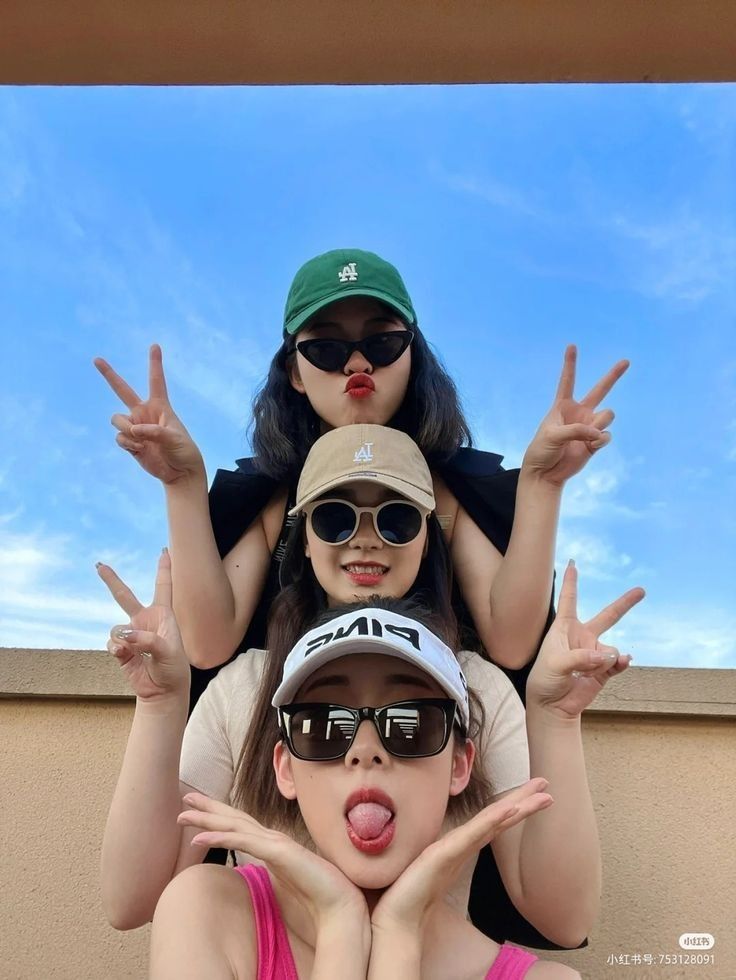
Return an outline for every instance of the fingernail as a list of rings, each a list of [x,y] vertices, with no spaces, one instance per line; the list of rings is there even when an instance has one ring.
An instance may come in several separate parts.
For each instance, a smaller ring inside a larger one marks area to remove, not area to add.
[[[579,671],[571,671],[571,676],[576,679],[581,677],[582,675],[583,674]]]
[[[114,627],[113,633],[117,638],[125,640],[134,639],[137,631],[129,627],[124,627]]]
[[[167,555],[169,554],[169,550],[168,547],[163,547],[162,549],[162,553],[163,555]]]
[[[122,652],[123,648],[119,646],[115,645],[111,648],[111,652],[113,656],[117,656]]]
[[[95,568],[98,569],[102,567],[102,563],[98,561],[96,562],[95,563]]]
[[[595,664],[614,663],[618,658],[618,653],[616,652],[612,653],[600,652],[590,654],[590,661]]]
[[[572,558],[571,557],[568,561],[568,567],[575,567],[575,560]]]

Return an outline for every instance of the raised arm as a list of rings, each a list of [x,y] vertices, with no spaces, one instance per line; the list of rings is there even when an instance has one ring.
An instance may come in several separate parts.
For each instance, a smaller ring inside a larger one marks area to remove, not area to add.
[[[553,404],[526,452],[519,476],[512,530],[506,554],[502,556],[461,507],[457,513],[451,545],[454,568],[465,600],[481,640],[494,662],[511,669],[519,669],[530,661],[538,648],[548,612],[552,587],[555,546],[562,490],[566,481],[582,469],[592,456],[612,439],[607,429],[615,415],[610,409],[597,409],[600,403],[628,367],[628,361],[620,361],[578,402],[573,398],[577,350],[571,345],[566,349],[562,373]]]
[[[185,787],[179,783],[179,756],[187,714],[189,687],[189,666],[184,653],[171,606],[171,578],[169,557],[165,552],[159,563],[154,599],[151,607],[144,607],[108,565],[98,565],[99,574],[130,619],[129,625],[113,628],[108,646],[137,696],[134,719],[104,833],[101,866],[102,901],[107,918],[116,929],[135,929],[151,920],[158,899],[171,878],[185,866],[202,861],[207,849],[190,845],[193,832],[176,824]]]
[[[222,562],[218,552],[209,515],[206,473],[201,453],[169,402],[160,346],[152,345],[149,357],[149,393],[145,400],[101,358],[95,359],[95,365],[127,408],[129,413],[116,413],[111,420],[118,433],[116,442],[134,457],[146,471],[160,480],[165,490],[174,583],[175,610],[188,658],[193,665],[203,668],[217,666],[230,657],[245,633],[263,589],[271,552],[267,533],[268,521],[260,516]],[[277,500],[268,505],[274,513],[284,504]],[[278,515],[273,514],[271,524],[277,522]]]
[[[544,641],[527,683],[527,726],[532,776],[545,774],[556,805],[547,813],[529,818],[522,827],[512,829],[492,846],[511,898],[525,917],[544,935],[563,946],[575,947],[582,942],[596,919],[600,900],[601,878],[600,848],[594,811],[588,787],[581,732],[581,714],[608,680],[627,668],[632,658],[600,642],[599,636],[617,622],[645,595],[641,588],[633,588],[584,624],[577,617],[577,574],[572,562],[566,570],[560,595],[557,616]]]

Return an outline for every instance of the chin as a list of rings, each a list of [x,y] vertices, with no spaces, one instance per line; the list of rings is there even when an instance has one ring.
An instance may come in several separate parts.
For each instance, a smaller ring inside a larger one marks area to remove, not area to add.
[[[384,890],[392,885],[411,862],[406,856],[384,854],[372,857],[361,855],[356,852],[355,856],[347,856],[345,860],[339,863],[340,870],[360,889],[370,891]]]
[[[346,407],[345,417],[340,424],[366,424],[387,425],[394,413],[385,406],[376,403],[372,398],[349,403]]]

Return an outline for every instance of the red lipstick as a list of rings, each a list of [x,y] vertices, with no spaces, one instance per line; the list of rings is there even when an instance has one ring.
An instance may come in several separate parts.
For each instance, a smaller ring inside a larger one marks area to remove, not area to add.
[[[345,812],[347,836],[355,848],[367,854],[380,854],[392,843],[395,831],[395,804],[387,794],[376,788],[363,788],[351,794],[346,802]]]
[[[368,397],[375,391],[375,385],[371,377],[364,373],[352,374],[348,379],[344,391],[351,397],[357,399]]]
[[[353,584],[360,586],[374,586],[378,584],[388,570],[387,567],[378,562],[365,562],[353,561],[341,566]]]

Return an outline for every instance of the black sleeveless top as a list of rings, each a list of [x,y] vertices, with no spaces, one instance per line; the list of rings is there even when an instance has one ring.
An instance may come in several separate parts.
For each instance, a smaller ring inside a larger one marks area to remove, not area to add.
[[[505,470],[501,465],[503,456],[461,447],[450,459],[428,460],[431,469],[439,474],[460,504],[499,551],[504,554],[508,546],[512,526],[519,469]],[[218,470],[210,491],[209,502],[213,531],[220,554],[223,558],[240,539],[253,521],[263,510],[279,486],[277,481],[259,472],[252,457],[238,460],[236,471]],[[561,949],[535,929],[514,907],[504,887],[490,845],[480,851],[472,882],[469,909],[473,924],[496,942],[508,941],[540,949]],[[265,647],[267,617],[270,604],[279,589],[279,566],[292,521],[285,517],[278,544],[273,553],[263,593],[247,631],[230,660],[246,649]],[[191,709],[211,679],[223,665],[205,670],[192,668]],[[456,587],[453,594],[453,603],[462,634],[473,635],[472,619]],[[526,681],[535,659],[519,670],[504,669],[524,702]],[[547,620],[539,644],[554,618],[554,604],[551,596]],[[289,487],[287,510],[294,504],[296,487]]]

